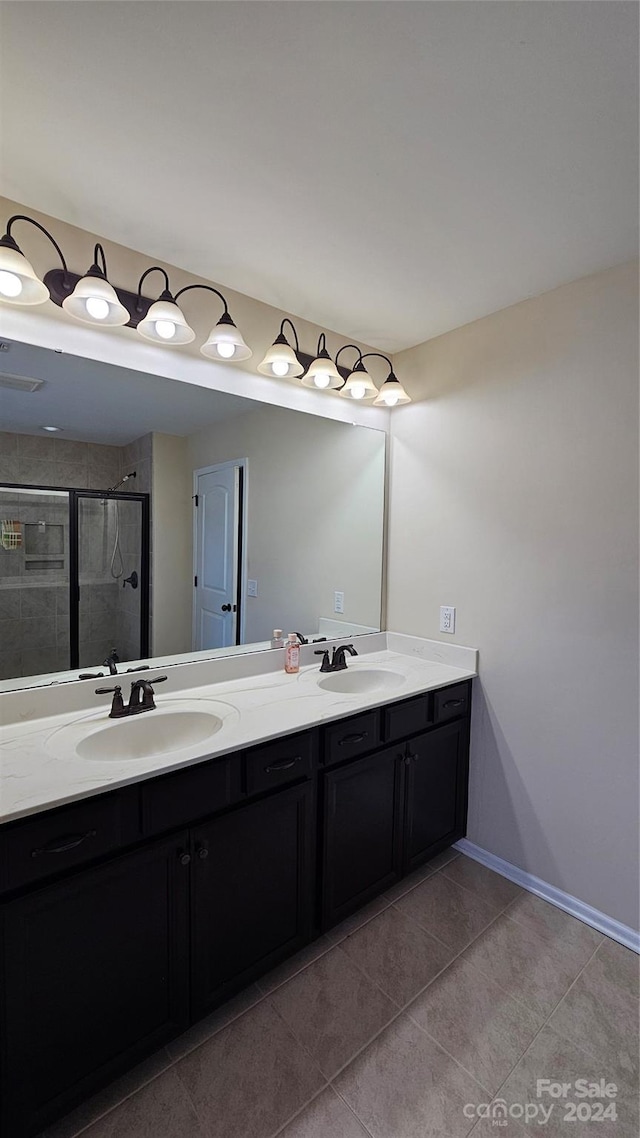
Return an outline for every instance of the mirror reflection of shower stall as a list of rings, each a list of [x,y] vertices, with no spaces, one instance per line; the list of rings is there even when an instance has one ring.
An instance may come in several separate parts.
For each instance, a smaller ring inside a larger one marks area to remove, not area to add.
[[[149,495],[6,485],[0,485],[0,679],[74,669],[102,669],[103,661],[115,651],[121,661],[144,658],[149,649]]]

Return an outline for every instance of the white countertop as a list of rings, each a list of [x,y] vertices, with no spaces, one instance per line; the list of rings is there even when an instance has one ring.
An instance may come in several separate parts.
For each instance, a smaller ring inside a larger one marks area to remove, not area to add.
[[[95,680],[0,695],[0,787],[0,822],[5,822],[111,790],[221,755],[466,679],[477,675],[477,651],[469,648],[392,633],[379,633],[357,639],[358,657],[348,659],[348,671],[384,669],[397,675],[396,686],[355,694],[331,692],[318,687],[319,663],[313,656],[312,646],[302,650],[300,673],[288,676],[282,669],[282,655],[275,651],[165,669],[169,679],[155,690],[158,710],[140,717],[140,724],[171,710],[210,710],[222,719],[221,729],[202,743],[145,758],[105,759],[81,758],[75,750],[76,737],[90,723],[114,731],[131,720],[109,720],[110,696],[94,696]]]

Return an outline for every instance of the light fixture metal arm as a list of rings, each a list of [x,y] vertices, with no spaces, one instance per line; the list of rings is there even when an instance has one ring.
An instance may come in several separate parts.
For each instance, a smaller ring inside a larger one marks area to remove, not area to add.
[[[47,229],[40,223],[34,219],[26,215],[18,215],[11,216],[7,223],[5,236],[1,239],[1,243],[19,251],[19,247],[12,236],[11,231],[13,224],[19,221],[25,221],[37,228],[47,237],[58,253],[66,278],[69,273],[68,267],[63,253],[58,243]]]
[[[107,269],[105,253],[103,247],[100,243],[96,243],[94,250],[93,264],[99,268],[98,261],[99,256],[102,263],[101,271],[106,279],[107,276]]]
[[[143,273],[138,283],[136,307],[139,311],[141,307],[140,302],[142,295],[141,291],[143,282],[149,274],[155,271],[162,273],[165,281],[165,293],[169,295],[163,298],[168,299],[169,297],[172,299],[171,295],[168,275],[165,269],[159,266],[151,266]]]
[[[390,374],[393,374],[393,365],[390,359],[385,355],[381,353],[377,352],[369,352],[361,355],[361,360],[364,360],[368,358],[373,357],[382,358],[389,366]]]
[[[289,325],[292,331],[295,342],[295,350],[297,355],[300,350],[297,332],[293,323],[289,318],[284,318],[281,323],[280,330],[280,335],[284,337],[284,328],[285,324]]]
[[[229,312],[226,300],[222,293],[212,286],[201,284],[193,284],[185,286],[176,293],[174,299],[177,302],[180,296],[189,291],[200,289],[214,293],[222,302],[224,307],[224,316],[228,315]]]
[[[345,344],[340,348],[336,354],[335,359],[336,367],[340,355],[343,351],[349,348],[354,349],[358,354],[359,359],[356,363],[360,361],[363,357],[362,356],[361,349],[354,344]]]

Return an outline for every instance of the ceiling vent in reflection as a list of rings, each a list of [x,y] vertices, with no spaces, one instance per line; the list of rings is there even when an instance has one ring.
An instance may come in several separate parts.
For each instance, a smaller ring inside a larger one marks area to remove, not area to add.
[[[44,380],[8,374],[0,374],[0,387],[30,393],[37,391],[45,384]]]

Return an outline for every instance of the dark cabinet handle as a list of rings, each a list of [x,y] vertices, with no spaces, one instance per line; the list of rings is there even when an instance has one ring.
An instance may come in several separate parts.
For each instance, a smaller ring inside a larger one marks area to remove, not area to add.
[[[447,708],[460,706],[465,703],[465,699],[453,699],[447,701],[443,704],[443,708]]]
[[[188,852],[184,851],[179,851],[178,857],[181,865],[186,866],[190,864],[191,860],[191,856]]]
[[[205,860],[209,856],[209,852],[207,844],[203,842],[198,846],[196,851],[198,856],[201,860]]]
[[[354,745],[363,742],[368,736],[368,732],[367,731],[360,733],[355,733],[344,736],[338,743],[339,746],[348,745]]]
[[[302,756],[298,756],[293,758],[278,761],[264,768],[265,773],[269,773],[291,769],[298,762],[302,761]]]
[[[31,850],[31,857],[34,858],[43,854],[57,854],[66,852],[75,848],[81,844],[86,840],[96,835],[96,830],[90,830],[83,834],[79,835],[70,835],[57,839],[53,839],[43,847],[38,848]]]

